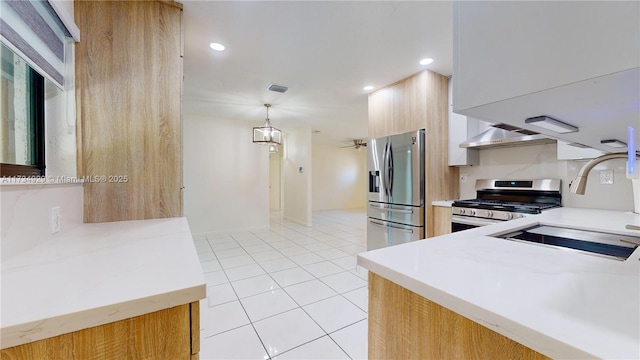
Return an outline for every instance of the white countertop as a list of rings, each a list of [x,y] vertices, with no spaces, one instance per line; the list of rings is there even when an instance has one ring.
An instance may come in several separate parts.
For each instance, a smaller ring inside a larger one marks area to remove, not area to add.
[[[432,206],[447,207],[451,207],[453,202],[456,200],[442,200],[440,201],[432,201]]]
[[[196,301],[206,296],[205,281],[187,222],[185,218],[161,219],[91,224],[84,224],[61,236],[45,242],[2,263],[1,272],[1,305],[0,322],[1,348],[6,348],[140,315]]]
[[[640,215],[616,211],[564,208],[557,208],[537,215],[424,240],[358,254],[358,264],[416,293],[541,353],[553,358],[580,358],[640,359],[640,247],[625,261],[621,261],[550,247],[495,238],[486,236],[512,229],[523,228],[537,223],[640,236],[640,231],[626,230],[625,224],[640,225]]]

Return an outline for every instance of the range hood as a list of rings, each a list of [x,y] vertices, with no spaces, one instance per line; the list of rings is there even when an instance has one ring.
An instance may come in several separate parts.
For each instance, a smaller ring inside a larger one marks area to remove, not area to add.
[[[470,138],[459,145],[462,148],[481,149],[499,147],[533,145],[555,143],[556,139],[550,138],[546,135],[540,134],[536,132],[505,124],[492,124],[489,128],[481,133]]]

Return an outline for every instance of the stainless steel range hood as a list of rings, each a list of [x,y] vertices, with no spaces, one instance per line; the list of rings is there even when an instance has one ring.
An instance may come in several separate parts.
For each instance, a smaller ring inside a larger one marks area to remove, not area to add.
[[[533,145],[555,143],[556,139],[550,138],[546,135],[543,135],[529,130],[520,128],[505,124],[493,124],[491,127],[479,134],[463,142],[459,146],[462,148],[468,148],[481,149],[499,147]]]

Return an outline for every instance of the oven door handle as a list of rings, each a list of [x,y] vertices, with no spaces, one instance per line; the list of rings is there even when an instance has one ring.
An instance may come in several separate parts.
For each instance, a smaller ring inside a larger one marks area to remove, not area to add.
[[[493,220],[481,218],[476,218],[461,216],[452,215],[451,222],[453,223],[457,223],[475,226],[483,226],[492,225],[500,222],[502,221],[497,220]]]

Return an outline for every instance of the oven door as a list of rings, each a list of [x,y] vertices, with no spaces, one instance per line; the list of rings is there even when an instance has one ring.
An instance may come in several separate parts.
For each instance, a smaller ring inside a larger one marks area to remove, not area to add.
[[[466,216],[452,215],[451,222],[451,231],[456,232],[474,228],[483,226],[492,225],[501,221],[499,220],[482,218],[470,217]]]

